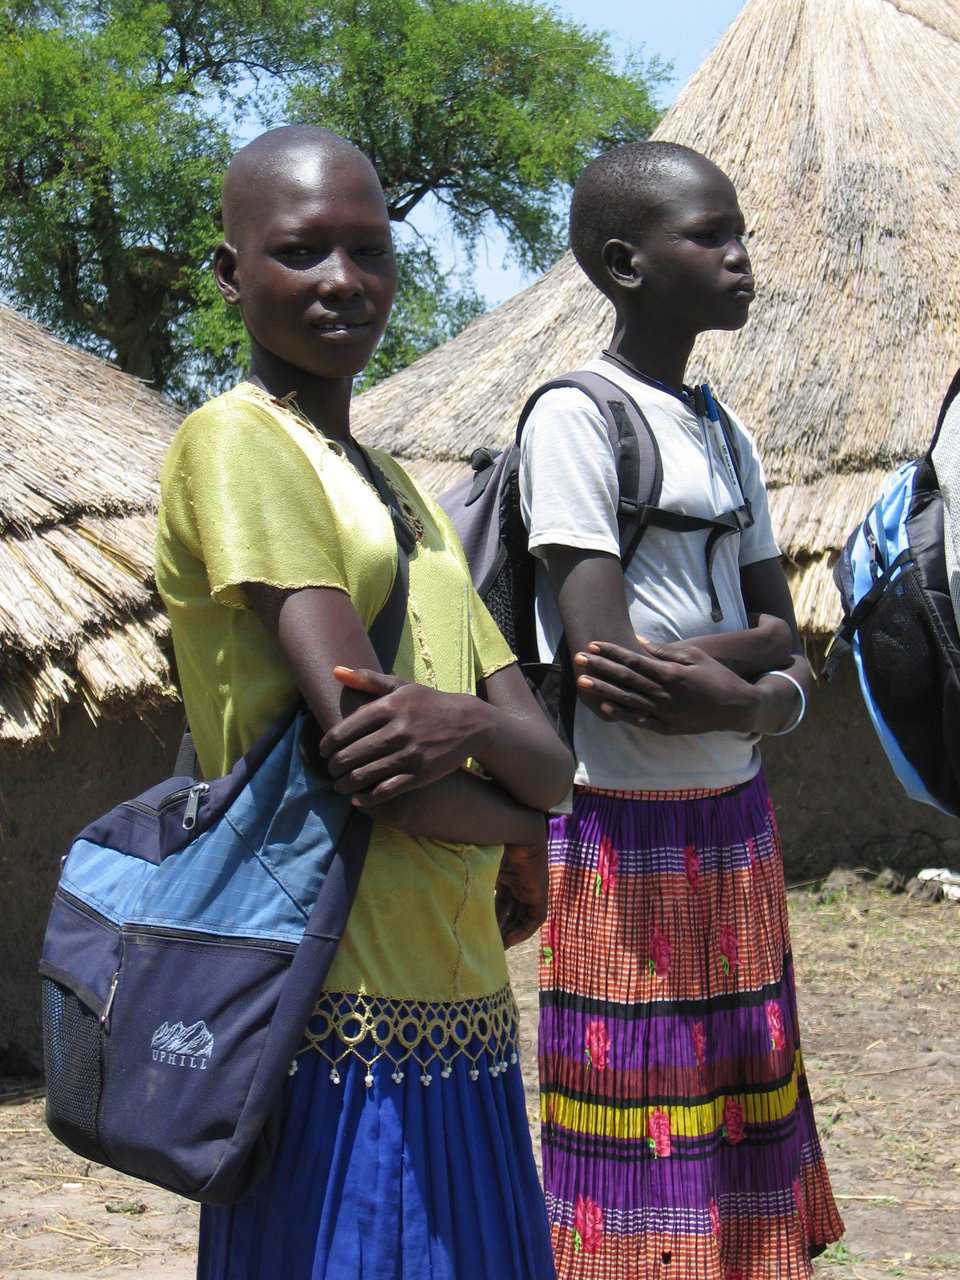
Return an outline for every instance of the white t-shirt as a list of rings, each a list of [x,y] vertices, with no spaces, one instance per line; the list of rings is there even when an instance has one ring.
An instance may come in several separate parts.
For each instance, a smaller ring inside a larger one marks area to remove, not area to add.
[[[624,574],[627,608],[634,632],[658,644],[747,627],[740,584],[739,567],[780,555],[771,528],[763,472],[752,438],[730,411],[745,498],[751,503],[754,521],[750,529],[721,538],[713,559],[713,579],[724,617],[718,623],[712,620],[705,549],[708,529],[683,534],[649,527]],[[588,396],[574,388],[559,388],[545,393],[534,406],[522,434],[520,480],[521,508],[531,551],[542,559],[543,548],[554,545],[619,554],[617,515],[619,489],[614,455],[601,414]],[[756,736],[725,731],[667,738],[640,727],[602,721],[578,700],[575,717],[576,784],[618,790],[718,789],[749,781],[760,765]],[[597,359],[585,365],[625,389],[643,409],[659,445],[664,470],[660,507],[690,515],[712,517],[741,506],[736,479],[723,458],[722,437],[713,436],[716,429],[676,396],[652,386],[608,361]],[[562,633],[560,616],[545,567],[537,565],[536,618],[541,661],[553,661]]]

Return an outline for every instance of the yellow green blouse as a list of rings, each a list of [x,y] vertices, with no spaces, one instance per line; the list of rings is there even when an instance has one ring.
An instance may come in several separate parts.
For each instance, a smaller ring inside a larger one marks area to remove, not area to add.
[[[191,413],[176,434],[163,467],[156,553],[157,585],[170,616],[177,664],[191,730],[205,776],[222,776],[297,695],[290,670],[244,597],[243,583],[260,582],[283,588],[325,587],[346,591],[367,628],[387,598],[396,568],[396,547],[390,516],[377,493],[337,447],[281,403],[246,382]],[[491,902],[502,849],[449,844],[417,838],[376,823],[357,899],[327,983],[328,990],[418,1001],[456,1001],[495,993],[506,984],[505,961]],[[408,616],[394,669],[399,676],[449,692],[476,692],[477,681],[510,664],[514,658],[470,582],[459,541],[444,514],[388,455],[369,451],[420,531],[411,559]]]

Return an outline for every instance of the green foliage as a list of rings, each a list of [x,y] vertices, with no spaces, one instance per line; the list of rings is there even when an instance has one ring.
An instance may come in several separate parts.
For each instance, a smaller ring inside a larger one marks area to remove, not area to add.
[[[162,69],[169,56],[163,32],[164,7],[120,6],[105,22],[81,21],[80,7],[58,24],[42,22],[10,31],[0,42],[0,245],[6,293],[40,320],[87,349],[118,356],[121,366],[162,386],[176,386],[176,374],[186,356],[183,320],[195,305],[187,284],[189,268],[210,246],[221,171],[232,149],[230,137],[210,110],[199,109],[184,78]]]
[[[485,310],[483,300],[470,285],[451,283],[439,266],[431,250],[425,246],[398,245],[396,251],[398,267],[398,289],[391,320],[383,341],[357,384],[357,390],[365,389],[409,364],[434,347],[454,336]]]
[[[562,249],[566,218],[558,218],[557,197],[596,153],[623,141],[645,137],[659,119],[649,91],[663,73],[657,62],[618,73],[604,37],[559,19],[548,7],[517,0],[330,0],[307,35],[315,50],[315,71],[293,88],[288,105],[293,119],[322,123],[354,140],[373,159],[388,197],[392,218],[403,219],[429,194],[442,203],[459,238],[471,243],[490,217],[501,227],[522,263],[535,268],[545,267]]]
[[[394,219],[401,223],[425,199],[439,200],[460,243],[469,248],[491,220],[500,226],[520,262],[544,267],[563,246],[558,197],[593,153],[622,139],[644,136],[656,121],[649,90],[662,71],[655,63],[618,73],[604,39],[562,21],[541,5],[514,0],[324,0],[156,0],[0,0],[0,266],[5,296],[66,337],[178,396],[194,400],[233,380],[246,350],[239,318],[221,304],[205,264],[216,241],[220,174],[238,139],[285,118],[323,123],[357,142],[379,167]],[[391,329],[365,380],[376,381],[453,334],[482,308],[476,293],[444,278],[429,244],[401,239],[401,285]]]

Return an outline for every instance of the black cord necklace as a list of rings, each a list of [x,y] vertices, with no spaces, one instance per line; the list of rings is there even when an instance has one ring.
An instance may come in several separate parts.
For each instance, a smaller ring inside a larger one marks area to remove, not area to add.
[[[631,362],[607,349],[603,349],[601,356],[620,367],[625,371],[652,387],[677,398],[689,408],[694,408],[695,389],[683,384],[679,391],[665,383],[646,374]]]

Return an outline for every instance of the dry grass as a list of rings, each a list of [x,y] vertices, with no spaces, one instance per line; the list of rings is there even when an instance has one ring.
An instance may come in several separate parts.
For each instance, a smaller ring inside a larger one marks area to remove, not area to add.
[[[176,407],[114,367],[63,344],[14,311],[0,305],[0,742],[33,743],[55,734],[64,702],[77,695],[95,718],[120,699],[152,701],[173,695],[167,659],[159,642],[167,632],[152,592],[152,550],[160,463],[181,415]]]
[[[816,1266],[817,1280],[942,1280],[960,1273],[960,1099],[957,1092],[960,1040],[954,1009],[960,977],[960,908],[951,904],[924,905],[855,882],[850,889],[821,895],[815,886],[790,892],[790,905],[806,1063],[828,1165],[848,1233]],[[0,1100],[0,1276],[26,1280],[92,1276],[115,1280],[132,1273],[146,1280],[187,1280],[194,1272],[196,1205],[73,1156],[52,1139],[43,1126],[41,1094],[33,1089]],[[511,972],[519,1006],[529,1110],[537,1143],[536,1034],[536,943],[510,952]]]
[[[953,0],[750,0],[721,43],[684,90],[654,136],[704,150],[734,177],[747,219],[759,291],[750,324],[740,335],[708,334],[695,352],[694,374],[708,370],[712,384],[731,401],[757,435],[771,488],[776,529],[791,560],[800,624],[808,635],[827,635],[838,621],[838,604],[828,573],[845,533],[864,512],[886,470],[927,446],[939,400],[960,358],[960,213],[955,184],[960,154],[960,6]],[[509,440],[521,404],[537,383],[577,365],[604,346],[612,329],[609,309],[568,255],[530,289],[472,324],[464,333],[360,398],[356,420],[363,436],[405,460],[437,492],[463,471],[463,461],[477,443]]]

